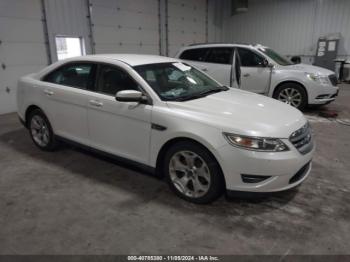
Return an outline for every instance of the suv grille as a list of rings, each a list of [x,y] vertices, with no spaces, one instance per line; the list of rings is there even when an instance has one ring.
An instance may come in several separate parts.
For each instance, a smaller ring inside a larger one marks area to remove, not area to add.
[[[313,142],[312,138],[311,129],[309,123],[306,123],[303,127],[293,132],[289,138],[290,141],[301,154],[306,154],[310,152],[313,148]]]
[[[335,74],[332,74],[328,76],[329,79],[333,86],[337,86],[337,78]]]

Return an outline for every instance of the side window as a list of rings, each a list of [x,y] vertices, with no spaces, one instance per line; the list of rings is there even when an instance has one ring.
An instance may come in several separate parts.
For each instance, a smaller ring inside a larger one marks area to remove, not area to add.
[[[84,63],[75,63],[73,64],[69,64],[63,66],[44,77],[43,81],[52,83],[62,85],[79,88],[84,89],[92,89],[95,81],[95,77],[96,65],[92,64]]]
[[[120,69],[114,66],[104,65],[103,64],[100,68],[99,78],[98,85],[98,90],[99,92],[115,96],[117,92],[124,90],[139,90],[138,85],[135,80],[133,80],[129,74],[123,70]]]
[[[233,50],[232,48],[228,48],[225,47],[221,48],[211,48],[209,51],[205,62],[211,63],[226,64],[231,64],[233,53],[232,54]]]
[[[242,67],[259,67],[263,66],[264,60],[264,58],[252,51],[248,49],[244,48],[238,48],[238,52],[240,57]]]
[[[208,50],[207,48],[197,48],[195,49],[190,49],[185,51],[180,55],[180,59],[196,61],[204,61],[205,59],[206,54]]]

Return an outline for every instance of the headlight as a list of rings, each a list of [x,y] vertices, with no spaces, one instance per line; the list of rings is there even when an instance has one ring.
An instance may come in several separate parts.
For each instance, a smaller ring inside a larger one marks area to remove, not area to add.
[[[236,147],[242,148],[255,151],[276,152],[288,151],[289,149],[287,145],[283,143],[280,139],[276,138],[251,137],[233,134],[227,133],[223,133],[224,136],[230,144]]]
[[[315,74],[313,73],[305,73],[308,79],[309,79],[318,83],[322,85],[329,85],[330,83],[328,76]]]

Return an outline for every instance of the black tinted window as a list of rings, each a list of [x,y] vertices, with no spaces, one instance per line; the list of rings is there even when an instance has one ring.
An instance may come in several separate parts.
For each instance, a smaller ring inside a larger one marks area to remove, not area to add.
[[[190,49],[185,51],[180,55],[180,59],[196,61],[204,61],[206,54],[208,50],[207,48],[200,48],[196,49]]]
[[[264,59],[263,57],[248,49],[242,48],[238,48],[238,52],[240,57],[241,62],[241,66],[246,67],[259,67],[263,66]]]
[[[85,89],[89,89],[93,88],[95,79],[95,70],[96,66],[94,64],[82,63],[77,63],[73,64],[69,64],[62,67],[49,74],[43,79],[44,81],[67,86],[75,87]]]
[[[116,67],[107,65],[102,65],[100,69],[99,86],[99,90],[97,91],[104,93],[112,95],[116,95],[117,92],[124,90],[139,90],[138,85],[131,77],[128,73]]]
[[[206,60],[205,62],[212,63],[227,64],[231,64],[232,59],[232,55],[233,49],[231,48],[210,48],[210,49],[207,55]]]

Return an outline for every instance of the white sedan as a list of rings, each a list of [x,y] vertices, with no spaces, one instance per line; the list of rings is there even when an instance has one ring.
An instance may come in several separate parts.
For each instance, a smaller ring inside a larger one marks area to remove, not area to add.
[[[44,150],[53,150],[59,141],[67,141],[137,164],[165,177],[176,194],[185,199],[197,203],[207,203],[219,197],[225,190],[229,192],[271,192],[285,190],[299,185],[310,174],[313,151],[313,142],[309,125],[301,112],[285,104],[267,97],[223,86],[202,72],[176,59],[158,56],[111,54],[79,57],[58,62],[37,73],[21,78],[18,85],[18,113],[21,120],[29,130],[34,144]]]

